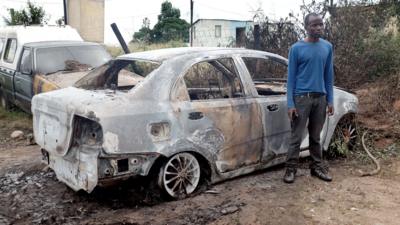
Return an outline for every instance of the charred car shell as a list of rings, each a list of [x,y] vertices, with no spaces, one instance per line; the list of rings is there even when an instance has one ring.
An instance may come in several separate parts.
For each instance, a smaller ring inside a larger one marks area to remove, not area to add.
[[[105,65],[96,69],[79,81],[76,86],[37,95],[32,99],[32,108],[35,140],[43,150],[45,158],[59,179],[75,190],[92,191],[94,187],[113,180],[124,179],[131,176],[147,176],[151,170],[159,170],[158,184],[172,197],[186,196],[194,191],[199,183],[200,175],[208,179],[213,183],[284,162],[290,134],[290,125],[287,116],[285,89],[286,59],[280,56],[266,52],[241,49],[211,48],[178,48],[136,53],[121,56]],[[335,88],[334,93],[336,111],[334,116],[327,118],[321,136],[322,146],[327,149],[336,125],[344,115],[357,112],[358,101],[356,96]],[[305,133],[302,148],[307,151],[308,143],[307,132]]]

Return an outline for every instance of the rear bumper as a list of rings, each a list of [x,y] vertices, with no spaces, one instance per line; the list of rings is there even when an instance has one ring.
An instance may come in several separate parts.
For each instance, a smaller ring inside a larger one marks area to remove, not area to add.
[[[64,183],[74,190],[76,191],[83,190],[89,193],[97,186],[98,180],[98,159],[99,151],[74,151],[75,154],[67,154],[65,157],[57,156],[54,154],[49,154],[46,150],[42,150],[43,157],[43,161],[48,164],[51,169],[53,169],[57,177],[57,179]]]
[[[81,149],[73,148],[64,156],[57,155],[42,149],[43,162],[49,165],[50,168],[54,170],[58,180],[64,183],[74,190],[76,191],[83,190],[89,193],[97,186],[108,186],[131,177],[138,176],[147,176],[156,159],[159,157],[159,154],[137,154],[109,155],[105,156],[100,153],[102,148]]]

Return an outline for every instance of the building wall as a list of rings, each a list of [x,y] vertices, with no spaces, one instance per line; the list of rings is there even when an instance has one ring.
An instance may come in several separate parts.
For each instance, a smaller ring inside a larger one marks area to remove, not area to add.
[[[236,28],[241,28],[241,27],[245,28],[245,35],[253,25],[253,22],[249,21],[242,21],[220,20],[208,20],[200,20],[195,23],[193,27],[193,46],[196,47],[204,46],[209,47],[237,47],[236,42]]]
[[[104,41],[104,0],[68,0],[67,12],[68,18],[68,25],[69,25],[77,29],[80,34],[85,41],[90,41],[94,42],[103,43]]]

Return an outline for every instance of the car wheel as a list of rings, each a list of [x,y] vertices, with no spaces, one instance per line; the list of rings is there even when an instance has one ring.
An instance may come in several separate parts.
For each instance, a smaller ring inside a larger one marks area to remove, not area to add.
[[[334,157],[337,156],[345,156],[348,154],[349,150],[351,150],[356,146],[358,137],[358,133],[356,121],[354,115],[348,115],[341,119],[337,125],[335,129],[329,149],[330,155]]]
[[[200,165],[198,161],[195,156],[189,153],[178,153],[170,158],[165,164],[161,167],[159,175],[159,183],[161,187],[166,193],[170,197],[174,199],[181,199],[186,197],[194,192],[199,185],[200,181],[201,170]]]
[[[1,107],[7,111],[9,111],[11,107],[10,103],[7,98],[2,92],[1,90],[0,92],[0,103]]]

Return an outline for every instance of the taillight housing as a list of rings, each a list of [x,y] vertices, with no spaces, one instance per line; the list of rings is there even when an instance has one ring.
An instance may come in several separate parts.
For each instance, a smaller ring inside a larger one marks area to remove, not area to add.
[[[80,116],[76,116],[74,117],[73,128],[73,146],[87,145],[92,146],[101,145],[103,141],[103,134],[101,125],[95,121]]]

